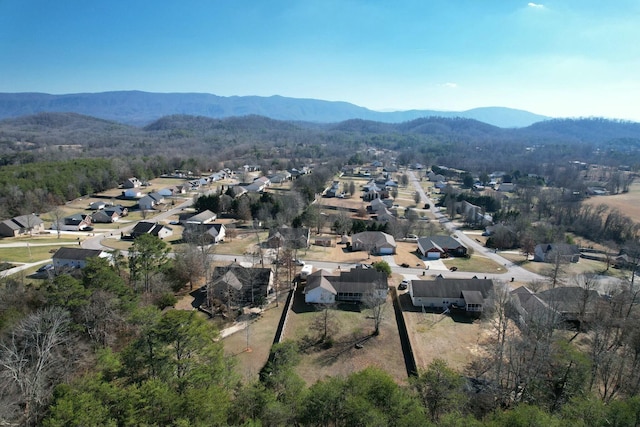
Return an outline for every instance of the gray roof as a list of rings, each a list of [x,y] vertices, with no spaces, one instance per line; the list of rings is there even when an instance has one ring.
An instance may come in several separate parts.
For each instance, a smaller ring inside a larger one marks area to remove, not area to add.
[[[430,249],[435,248],[441,251],[453,250],[464,245],[459,241],[450,236],[444,235],[433,235],[435,236],[422,237],[418,239],[418,245],[426,251]]]
[[[209,210],[204,210],[206,211],[201,212],[186,219],[186,222],[195,223],[203,223],[214,220],[218,217],[216,214]]]
[[[143,234],[151,234],[157,236],[162,229],[165,228],[169,230],[173,230],[171,228],[157,223],[151,222],[141,221],[136,224],[136,226],[132,229],[131,234],[133,236],[137,236]]]
[[[52,258],[54,259],[75,260],[86,260],[87,258],[100,256],[104,252],[100,250],[88,249],[74,247],[62,247],[56,251]]]
[[[24,229],[36,226],[42,224],[43,222],[39,217],[34,214],[29,214],[31,215],[26,215],[18,216],[8,220],[2,222],[10,228],[15,230]]]
[[[320,270],[307,276],[307,283],[304,291],[307,292],[318,287],[322,287],[336,294],[346,292],[365,293],[373,288],[385,291],[388,287],[388,282],[386,274],[373,269],[354,268],[348,271],[341,271],[339,275],[331,275],[324,271]]]
[[[365,245],[369,245],[377,247],[381,247],[387,245],[394,247],[396,247],[395,239],[389,234],[383,232],[377,231],[367,231],[359,233],[352,235],[352,242],[360,242]]]
[[[576,313],[582,310],[589,311],[594,310],[595,303],[601,299],[599,293],[593,289],[586,289],[579,286],[566,286],[564,287],[558,287],[539,292],[536,295],[554,309],[559,312],[564,313]]]
[[[463,295],[463,291],[476,291],[480,293],[483,298],[487,298],[488,294],[493,288],[493,281],[489,279],[473,279],[437,278],[434,280],[414,280],[411,282],[413,297],[441,298],[459,298]],[[475,294],[469,294],[474,296],[474,300],[479,296]]]

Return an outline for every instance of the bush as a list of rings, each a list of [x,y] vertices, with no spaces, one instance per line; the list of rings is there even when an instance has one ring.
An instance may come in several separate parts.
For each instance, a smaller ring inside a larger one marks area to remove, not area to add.
[[[160,310],[161,310],[167,307],[171,307],[175,305],[178,301],[176,297],[173,293],[167,292],[162,294],[156,299],[155,304]]]

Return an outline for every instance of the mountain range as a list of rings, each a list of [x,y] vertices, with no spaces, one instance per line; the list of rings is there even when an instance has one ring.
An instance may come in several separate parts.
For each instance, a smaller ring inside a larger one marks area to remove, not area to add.
[[[115,91],[113,92],[68,94],[55,95],[42,93],[0,93],[0,119],[17,117],[45,112],[71,112],[137,126],[144,126],[162,117],[173,115],[185,115],[221,118],[254,115],[258,115],[278,120],[324,123],[335,123],[353,119],[360,119],[388,123],[401,123],[424,117],[461,118],[472,119],[503,128],[521,128],[550,118],[521,110],[499,107],[487,107],[461,111],[412,110],[385,112],[376,111],[345,102],[293,98],[278,96],[263,97],[255,96],[236,96],[226,97],[203,93],[156,93],[137,91]]]

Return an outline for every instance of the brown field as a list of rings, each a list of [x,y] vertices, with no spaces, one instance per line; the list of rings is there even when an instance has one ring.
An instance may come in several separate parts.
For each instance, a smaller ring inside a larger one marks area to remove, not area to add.
[[[637,223],[640,223],[640,181],[636,180],[630,187],[629,192],[615,195],[605,196],[596,196],[586,199],[583,203],[596,206],[596,205],[605,204],[611,209],[617,209]]]
[[[385,370],[399,383],[406,383],[407,373],[402,353],[397,326],[390,298],[386,301],[379,336],[371,336],[374,325],[367,308],[359,312],[356,305],[345,305],[336,310],[332,310],[331,314],[335,322],[334,332],[332,336],[334,345],[329,348],[322,348],[317,344],[319,336],[317,332],[313,331],[311,326],[321,314],[315,311],[313,307],[304,303],[303,295],[298,292],[292,313],[290,313],[284,338],[296,341],[303,351],[301,362],[296,369],[298,373],[309,385],[328,376],[346,376],[370,366],[375,366]],[[355,343],[362,343],[362,348],[356,348]]]
[[[483,345],[489,337],[490,333],[487,328],[487,324],[479,320],[461,319],[454,320],[451,316],[427,312],[423,312],[412,305],[409,294],[405,292],[399,296],[403,308],[403,312],[418,369],[424,369],[436,358],[445,359],[450,367],[461,371],[473,358],[483,354]]]
[[[273,304],[269,305],[258,318],[252,320],[248,329],[239,331],[223,339],[224,348],[225,354],[234,358],[236,363],[236,371],[240,374],[242,378],[248,381],[256,380],[260,370],[266,363],[280,318],[284,307],[284,298],[277,307]],[[247,345],[247,335],[248,337],[248,346]],[[249,347],[250,351],[246,351]]]

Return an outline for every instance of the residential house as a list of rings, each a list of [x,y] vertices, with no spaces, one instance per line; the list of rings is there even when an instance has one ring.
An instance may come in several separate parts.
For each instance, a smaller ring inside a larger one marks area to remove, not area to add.
[[[357,233],[352,236],[351,249],[355,251],[363,250],[373,254],[388,255],[395,254],[396,250],[396,243],[394,237],[386,233],[378,231],[364,231],[366,232]]]
[[[246,186],[235,185],[230,187],[227,191],[227,194],[233,198],[237,198],[248,192],[246,188]]]
[[[124,181],[122,187],[131,189],[132,188],[137,188],[142,186],[142,182],[137,178],[135,177],[131,177]]]
[[[280,248],[299,249],[308,248],[310,241],[310,229],[305,227],[295,228],[283,226],[281,227],[269,230],[269,235],[266,242],[266,245],[271,248],[275,248],[282,247]]]
[[[195,215],[189,217],[182,221],[185,224],[207,224],[212,222],[216,220],[217,214],[209,210],[204,211],[199,213]]]
[[[250,184],[243,186],[242,186],[247,192],[256,193],[260,193],[264,191],[266,187],[266,185],[261,181],[256,180]]]
[[[44,223],[36,214],[32,214],[26,215],[19,216],[0,222],[0,236],[7,237],[13,237],[26,234],[40,233],[45,230]]]
[[[427,177],[430,182],[443,182],[446,180],[445,176],[441,174],[437,174],[432,171],[431,171],[427,173]]]
[[[95,201],[91,203],[90,202],[89,209],[92,210],[100,210],[105,208],[106,206],[106,202],[102,201]]]
[[[111,215],[114,213],[119,217],[124,217],[128,215],[128,208],[125,207],[121,205],[109,205],[104,208],[104,212],[107,214]]]
[[[81,231],[92,225],[92,219],[91,215],[81,213],[77,213],[63,218],[57,222],[54,221],[51,228],[55,230],[72,231]]]
[[[113,209],[108,212],[104,210],[100,210],[91,214],[91,223],[113,223],[119,221],[120,217]]]
[[[517,321],[522,326],[533,321],[538,324],[543,323],[553,326],[558,326],[562,323],[569,324],[581,328],[593,318],[601,304],[607,304],[604,298],[596,290],[575,286],[562,286],[535,293],[526,287],[522,286],[511,292],[513,306],[518,314]]]
[[[140,198],[142,197],[142,193],[139,188],[135,187],[137,188],[130,188],[122,192],[122,197],[128,199],[135,199]]]
[[[318,303],[331,304],[337,302],[366,302],[370,298],[377,300],[384,301],[388,291],[388,279],[386,273],[371,269],[355,268],[348,271],[342,271],[337,275],[331,274],[321,269],[307,276],[307,282],[304,289],[305,299],[305,303]]]
[[[107,252],[100,250],[88,249],[77,247],[60,247],[55,253],[52,258],[55,272],[60,272],[66,269],[77,268],[85,268],[88,259],[93,257],[106,258],[110,259],[111,255]]]
[[[452,256],[465,256],[467,253],[467,248],[458,240],[446,235],[433,235],[435,236],[420,237],[417,242],[417,249],[422,255],[428,259],[437,259]]]
[[[218,243],[224,240],[226,233],[226,227],[222,224],[198,223],[190,223],[185,225],[185,228],[183,232],[183,239],[186,241],[190,241],[212,243]]]
[[[171,197],[174,195],[175,191],[175,187],[167,187],[169,188],[164,188],[157,191],[157,193],[164,197]]]
[[[157,205],[165,203],[165,197],[160,194],[156,192],[148,194],[140,199],[139,199],[138,203],[140,210],[151,210]]]
[[[574,263],[579,261],[580,255],[580,251],[577,245],[573,245],[564,243],[546,243],[536,245],[534,252],[534,261],[552,263],[556,262],[559,256],[562,262],[570,262]]]
[[[493,220],[492,216],[484,213],[484,209],[479,206],[472,204],[465,200],[461,204],[461,213],[467,223],[475,225],[487,226],[492,224]]]
[[[283,172],[278,172],[269,176],[270,182],[276,184],[280,184],[287,181],[291,179],[291,173],[287,171],[281,171]]]
[[[133,239],[141,235],[146,234],[150,234],[158,237],[161,239],[172,236],[174,231],[169,227],[158,223],[144,221],[140,221],[135,225],[130,234]]]
[[[310,173],[310,169],[308,166],[304,166],[300,168],[292,168],[292,169],[288,171],[291,173],[291,178],[295,179],[302,175],[305,175]]]
[[[333,181],[330,187],[325,190],[323,196],[329,198],[337,197],[339,195],[343,193],[340,189],[340,185],[339,181]]]
[[[271,185],[271,183],[270,179],[266,176],[261,176],[253,180],[254,183],[259,183],[263,185],[264,187],[265,188]]]
[[[483,311],[487,301],[491,296],[493,289],[493,281],[489,279],[449,279],[437,277],[433,280],[411,280],[409,288],[409,293],[413,306],[420,307],[431,309],[445,310],[451,308],[463,309],[470,314],[479,314]]]
[[[268,296],[273,290],[274,280],[274,276],[271,268],[244,267],[235,263],[226,266],[216,267],[213,272],[210,286],[213,297],[224,303],[232,306],[253,305],[262,305]]]

